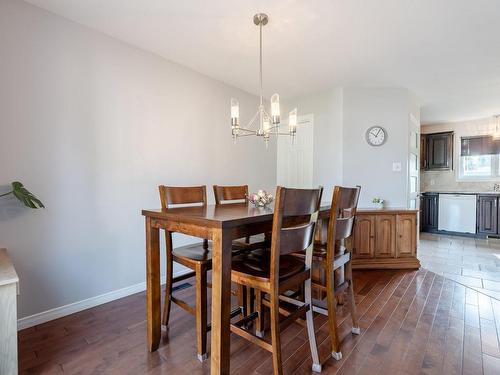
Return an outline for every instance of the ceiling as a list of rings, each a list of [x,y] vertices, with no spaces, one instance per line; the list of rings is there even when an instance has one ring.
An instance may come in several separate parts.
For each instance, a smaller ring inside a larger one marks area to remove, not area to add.
[[[496,0],[286,0],[187,0],[28,0],[28,2],[189,67],[214,78],[254,93],[258,93],[258,30],[252,21],[253,14],[260,11],[269,14],[270,22],[264,29],[264,90],[266,97],[277,91],[284,98],[293,98],[337,86],[386,87],[405,87],[414,92],[422,106],[422,122],[427,123],[464,120],[490,116],[500,112],[500,2]]]

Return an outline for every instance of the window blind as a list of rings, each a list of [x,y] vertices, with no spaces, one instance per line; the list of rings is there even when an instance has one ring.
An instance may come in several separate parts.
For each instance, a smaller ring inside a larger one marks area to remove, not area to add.
[[[500,141],[494,139],[490,135],[486,136],[461,137],[461,156],[489,155],[498,154],[500,153]]]

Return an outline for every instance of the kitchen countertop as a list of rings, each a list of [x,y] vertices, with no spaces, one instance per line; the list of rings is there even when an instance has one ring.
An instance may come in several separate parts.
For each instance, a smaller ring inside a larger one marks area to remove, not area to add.
[[[466,194],[473,195],[489,195],[487,194],[496,195],[500,195],[500,191],[451,191],[447,191],[429,190],[431,191],[427,191],[420,193],[423,194],[429,193],[440,194],[459,194],[468,195]]]

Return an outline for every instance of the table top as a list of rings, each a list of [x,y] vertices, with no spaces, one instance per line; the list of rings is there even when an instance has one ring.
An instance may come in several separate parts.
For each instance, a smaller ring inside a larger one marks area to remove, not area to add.
[[[182,219],[182,221],[212,227],[232,227],[245,224],[262,222],[271,220],[274,212],[274,204],[267,207],[255,207],[252,205],[244,203],[233,203],[216,206],[214,205],[201,206],[180,207],[165,209],[142,210],[142,215],[158,219],[177,220]]]
[[[180,220],[186,222],[211,227],[221,227],[225,228],[252,223],[257,223],[271,220],[274,212],[274,204],[267,207],[254,207],[253,205],[244,203],[232,203],[216,206],[216,205],[180,207],[165,209],[150,209],[142,210],[143,215],[152,218],[166,220]],[[369,212],[392,212],[396,213],[401,212],[418,212],[415,210],[400,208],[386,208],[382,209],[358,209],[358,213]],[[330,205],[325,205],[319,208],[323,218],[330,210]]]
[[[6,285],[19,282],[19,279],[8,254],[6,249],[2,248],[0,251],[0,286]]]

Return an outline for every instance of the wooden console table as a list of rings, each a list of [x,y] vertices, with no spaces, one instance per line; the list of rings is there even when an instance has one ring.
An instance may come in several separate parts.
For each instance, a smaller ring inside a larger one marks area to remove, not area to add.
[[[357,209],[354,233],[347,246],[353,249],[353,269],[416,269],[420,267],[420,263],[417,257],[417,224],[418,210],[394,208],[384,209]],[[329,213],[323,209],[320,213],[320,225],[315,237],[317,241],[325,243]]]
[[[18,375],[17,335],[17,298],[18,284],[19,280],[16,272],[11,262],[6,249],[0,249],[0,374],[5,375]]]
[[[413,269],[421,267],[417,256],[417,222],[418,210],[406,209],[361,209],[357,211],[353,240],[353,269]]]

